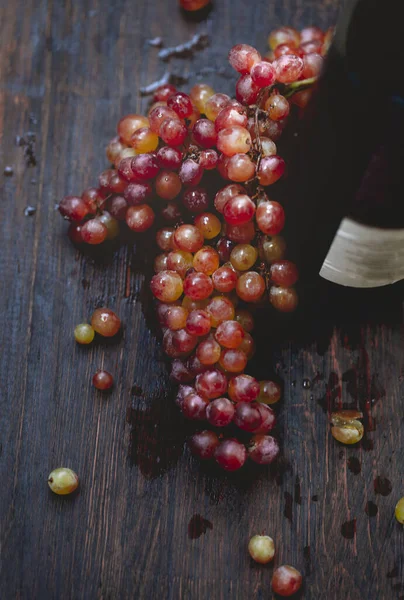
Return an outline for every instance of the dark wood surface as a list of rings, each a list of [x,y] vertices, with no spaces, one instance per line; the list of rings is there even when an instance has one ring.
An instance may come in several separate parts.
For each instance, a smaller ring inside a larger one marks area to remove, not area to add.
[[[79,193],[106,165],[103,149],[122,113],[144,110],[149,100],[139,97],[138,89],[160,77],[167,68],[146,40],[161,35],[166,46],[175,45],[199,31],[211,36],[211,46],[191,59],[176,59],[169,64],[174,73],[190,78],[185,88],[204,77],[220,91],[231,92],[235,79],[225,62],[227,49],[239,41],[250,42],[265,51],[268,31],[279,24],[303,25],[313,23],[326,27],[335,21],[337,0],[254,1],[216,0],[214,10],[200,23],[187,19],[178,11],[176,0],[114,0],[10,2],[0,2],[0,89],[1,245],[0,512],[0,597],[6,599],[162,598],[173,599],[269,599],[272,568],[253,565],[245,549],[250,535],[263,531],[275,539],[277,555],[274,564],[291,563],[304,572],[304,599],[378,600],[404,598],[403,562],[403,529],[394,519],[394,504],[404,494],[403,475],[404,442],[403,427],[404,360],[400,292],[347,295],[328,286],[322,306],[344,307],[321,321],[312,319],[303,334],[285,341],[285,333],[261,340],[260,367],[283,379],[285,392],[279,411],[279,432],[284,454],[276,470],[249,469],[234,477],[222,474],[193,460],[183,443],[190,430],[178,416],[151,312],[146,270],[150,262],[146,240],[121,248],[102,262],[76,252],[65,236],[66,227],[54,207],[66,193]],[[96,343],[90,348],[77,347],[72,336],[74,325],[89,318],[95,305],[115,308],[125,323],[122,338],[111,344]],[[347,406],[369,407],[366,440],[358,449],[339,446],[330,436],[327,409],[341,402]],[[74,468],[82,479],[78,494],[65,498],[54,496],[45,484],[49,471],[62,465]],[[91,375],[102,365],[116,376],[116,388],[105,397],[91,387]],[[31,153],[15,137],[31,138]],[[1,174],[8,164],[15,170],[11,178]],[[23,213],[28,205],[37,209],[30,217]]]

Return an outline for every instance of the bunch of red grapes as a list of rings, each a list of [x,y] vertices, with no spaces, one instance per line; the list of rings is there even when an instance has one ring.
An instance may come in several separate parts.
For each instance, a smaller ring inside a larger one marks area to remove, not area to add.
[[[213,90],[208,84],[196,84],[187,95],[168,83],[157,90],[147,117],[131,113],[118,122],[117,135],[106,148],[107,159],[114,166],[100,174],[98,187],[86,189],[80,197],[68,196],[61,201],[59,211],[70,222],[69,235],[73,242],[96,245],[119,236],[121,220],[133,232],[144,232],[159,223],[155,238],[160,251],[155,260],[151,290],[157,301],[157,315],[163,330],[163,350],[172,360],[171,379],[180,385],[176,403],[188,419],[208,422],[214,429],[197,432],[190,441],[191,450],[201,458],[214,458],[220,466],[229,471],[242,467],[248,457],[259,464],[270,464],[279,453],[278,443],[269,433],[275,425],[275,412],[269,407],[281,398],[280,386],[272,381],[258,381],[244,371],[254,352],[254,344],[251,334],[255,323],[247,304],[255,306],[266,297],[276,309],[288,313],[296,308],[298,300],[294,285],[299,277],[296,266],[285,258],[286,244],[281,234],[285,220],[284,208],[268,195],[270,186],[283,176],[285,162],[277,153],[276,143],[287,123],[292,103],[304,106],[311,91],[309,87],[321,71],[324,56],[333,34],[311,26],[299,32],[284,26],[268,36],[272,52],[264,59],[254,47],[242,43],[230,49],[229,62],[240,75],[236,84],[235,99]],[[221,431],[230,426],[253,434],[247,445],[235,438],[226,438]]]

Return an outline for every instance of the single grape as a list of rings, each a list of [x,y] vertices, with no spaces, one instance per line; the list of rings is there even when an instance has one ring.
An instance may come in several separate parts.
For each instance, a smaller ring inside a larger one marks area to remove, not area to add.
[[[109,142],[106,148],[106,156],[108,161],[112,164],[114,164],[116,159],[119,155],[126,147],[124,143],[120,139],[118,135]]]
[[[87,221],[82,225],[81,230],[82,241],[91,245],[97,245],[103,242],[107,238],[108,232],[107,228],[98,218],[94,218]]]
[[[202,309],[200,310],[205,310],[208,303],[208,299],[202,300],[194,300],[188,297],[189,296],[184,296],[181,305],[189,311]]]
[[[304,109],[307,105],[310,100],[313,90],[311,89],[307,89],[301,91],[294,94],[291,100],[295,104],[302,109]]]
[[[131,206],[127,209],[126,216],[126,223],[130,229],[136,232],[142,232],[150,228],[153,224],[155,218],[155,214],[153,210],[148,204],[142,204],[137,206]]]
[[[235,289],[237,281],[237,274],[233,268],[224,265],[216,270],[212,275],[212,281],[215,289],[222,293],[226,293],[230,292]]]
[[[154,102],[167,102],[170,97],[171,96],[177,92],[176,87],[173,85],[168,83],[162,85],[158,87],[154,93],[153,98]]]
[[[160,126],[159,131],[159,135],[162,140],[168,145],[174,147],[179,146],[183,144],[188,133],[185,124],[181,122],[178,118],[174,119],[172,118],[168,118],[163,120]]]
[[[298,51],[299,54],[302,59],[305,55],[312,54],[320,54],[322,51],[322,44],[320,41],[314,40],[312,41],[306,42],[300,45]],[[303,71],[300,77],[302,80],[303,76]]]
[[[175,349],[182,354],[190,353],[197,345],[198,341],[197,337],[191,334],[185,329],[181,329],[173,332],[172,338],[172,342]]]
[[[273,381],[269,380],[260,381],[260,392],[258,397],[258,401],[262,403],[267,405],[271,405],[276,403],[280,400],[281,396],[281,386],[277,383]]]
[[[172,330],[167,329],[163,336],[163,342],[162,344],[164,352],[171,358],[179,358],[184,356],[187,354],[180,351],[174,347],[173,342],[173,338],[174,332],[170,331]]]
[[[176,112],[179,118],[184,119],[188,117],[192,114],[193,110],[193,106],[190,97],[186,94],[182,92],[177,92],[169,97],[167,101],[167,106]]]
[[[175,305],[179,305],[179,303],[177,302],[171,303],[167,303],[157,302],[157,304],[156,311],[159,324],[163,327],[167,327],[166,318],[169,309],[173,306]]]
[[[208,338],[208,339],[201,341],[198,345],[196,349],[196,355],[200,362],[204,365],[210,366],[215,364],[219,360],[221,352],[221,348],[219,344],[212,338]]]
[[[51,472],[48,478],[48,484],[51,490],[55,493],[59,495],[67,495],[71,493],[76,490],[79,484],[79,479],[75,472],[71,469],[62,467],[56,469]]]
[[[189,158],[182,162],[181,166],[179,170],[179,175],[182,183],[186,186],[197,186],[200,182],[202,178],[203,174],[203,170],[198,163],[193,160]]]
[[[100,189],[94,188],[88,188],[83,192],[81,197],[84,202],[88,208],[90,214],[95,214],[105,206],[106,200],[105,196],[102,193]]]
[[[237,321],[233,320],[226,320],[219,324],[216,330],[215,336],[220,345],[226,348],[238,348],[243,340],[245,333],[241,325]]]
[[[229,471],[233,471],[237,470],[243,466],[246,460],[247,456],[246,450],[244,445],[234,439],[227,439],[220,443],[220,444],[216,449],[214,453],[214,457],[219,466],[225,470]]]
[[[182,161],[182,152],[177,148],[166,146],[162,146],[158,151],[156,156],[159,166],[163,169],[173,170],[176,171],[180,168]]]
[[[89,324],[85,323],[81,323],[75,327],[74,332],[74,336],[76,341],[80,344],[86,345],[91,343],[94,339],[95,333],[94,329]]]
[[[107,229],[107,235],[106,239],[111,240],[115,239],[119,234],[119,225],[117,219],[112,216],[109,212],[105,211],[100,215],[99,214],[98,220],[103,224],[104,224]]]
[[[195,217],[194,224],[199,230],[202,234],[205,239],[210,240],[218,236],[221,230],[221,223],[217,216],[212,213],[205,212]]]
[[[251,221],[242,225],[234,225],[226,224],[225,234],[231,241],[239,243],[248,243],[252,241],[255,236],[255,230],[254,223]]]
[[[135,156],[131,156],[121,159],[119,163],[117,168],[118,172],[122,178],[129,182],[138,180],[133,171],[132,166],[132,161]],[[109,187],[107,187],[105,191],[108,193]],[[109,185],[109,180],[107,181],[108,185]]]
[[[240,323],[243,328],[246,332],[251,332],[254,328],[254,320],[252,314],[248,311],[244,309],[237,309],[235,316],[236,321]]]
[[[278,45],[283,44],[287,44],[293,47],[298,47],[300,43],[300,34],[294,29],[290,27],[281,27],[271,32],[269,36],[268,41],[270,48],[274,50]]]
[[[204,420],[206,417],[206,409],[209,404],[209,400],[202,397],[196,393],[192,393],[184,398],[182,405],[182,411],[185,417],[192,420]]]
[[[319,28],[315,26],[309,26],[302,29],[300,33],[300,43],[302,44],[306,42],[317,40],[323,42],[325,33]]]
[[[245,353],[238,348],[236,349],[225,349],[221,354],[219,361],[220,366],[226,371],[230,373],[238,373],[242,372],[245,368],[247,364],[247,357]]]
[[[275,553],[275,548],[274,543],[272,538],[268,536],[258,535],[254,535],[250,540],[248,546],[248,551],[252,559],[256,562],[262,564],[266,564],[272,561],[274,557]]]
[[[207,275],[211,275],[218,269],[219,265],[219,256],[216,250],[209,246],[204,246],[194,255],[193,262],[193,266],[197,272],[201,272]]]
[[[261,137],[261,144],[262,154],[264,157],[267,156],[272,156],[277,154],[277,149],[276,145],[271,139],[264,136],[265,137]]]
[[[401,524],[404,524],[404,498],[401,498],[397,503],[395,507],[395,517],[397,521]],[[207,410],[208,412],[209,408],[209,406]]]
[[[135,150],[137,154],[147,153],[152,152],[157,149],[159,142],[159,136],[148,127],[143,127],[134,132],[135,133],[131,136],[130,143]]]
[[[342,410],[331,414],[331,421],[332,425],[331,432],[334,438],[341,443],[349,445],[354,444],[360,441],[364,434],[364,429],[363,425],[359,419],[363,417],[362,413],[354,410]]]
[[[190,394],[195,392],[195,390],[192,386],[188,385],[181,384],[178,388],[178,392],[176,397],[175,400],[176,405],[180,408],[182,408],[183,401],[186,396]]]
[[[245,44],[239,44],[231,48],[229,52],[228,59],[231,66],[237,71],[242,74],[250,73],[255,64],[261,61],[261,56],[259,52],[253,47],[249,45]]]
[[[170,119],[179,120],[178,115],[171,109],[167,106],[158,106],[151,111],[149,115],[150,127],[152,131],[159,135],[161,125],[166,119]]]
[[[255,213],[256,208],[254,203],[248,195],[244,194],[239,194],[229,199],[224,206],[223,213],[226,222],[232,225],[241,225],[250,221],[251,221]]]
[[[99,370],[93,375],[92,382],[95,388],[102,391],[110,389],[113,385],[114,382],[113,377],[110,373],[104,370]]]
[[[235,402],[253,402],[258,398],[260,391],[260,384],[255,378],[245,374],[241,374],[234,377],[230,380],[228,390],[229,397]]]
[[[259,88],[263,88],[269,86],[273,84],[275,80],[275,70],[272,64],[266,61],[261,61],[256,63],[251,70],[251,76],[253,83],[257,85]]]
[[[265,109],[268,113],[271,119],[278,121],[287,117],[290,111],[290,106],[288,100],[283,96],[277,93],[272,93],[268,98],[265,103]]]
[[[276,47],[274,51],[274,58],[278,58],[283,55],[299,55],[298,51],[295,46],[291,46],[290,44],[281,44]]]
[[[273,236],[271,237],[266,237],[261,240],[259,248],[259,252],[260,258],[270,264],[283,258],[286,248],[286,244],[282,236]]]
[[[199,159],[199,164],[202,169],[208,170],[212,170],[216,168],[218,161],[219,157],[217,151],[212,149],[206,149],[200,152]]]
[[[260,184],[264,186],[272,185],[274,183],[282,176],[285,170],[285,163],[283,159],[277,155],[263,157],[261,161],[257,172],[257,176]]]
[[[183,283],[179,274],[174,271],[168,270],[170,271],[164,271],[153,276],[150,286],[153,294],[159,301],[167,303],[176,301],[183,293]]]
[[[227,390],[227,378],[220,370],[213,368],[207,370],[204,372],[197,375],[195,385],[197,392],[203,397],[210,400],[223,396]]]
[[[221,130],[230,128],[236,126],[246,128],[248,120],[247,113],[245,107],[240,104],[237,106],[229,105],[222,109],[218,115],[215,121],[215,128],[217,132],[220,132]]]
[[[190,93],[190,97],[192,102],[200,113],[204,113],[205,109],[205,105],[208,100],[213,96],[215,92],[209,85],[205,84],[197,84],[192,87]]]
[[[214,432],[205,430],[201,432],[194,434],[189,441],[189,446],[193,454],[197,456],[201,459],[209,459],[213,457],[216,449],[219,445],[219,438]]]
[[[230,101],[230,97],[225,94],[217,93],[208,99],[206,103],[204,108],[206,117],[211,121],[215,121],[218,115],[221,111],[224,108],[228,105]]]
[[[185,277],[183,285],[185,295],[189,297],[194,300],[203,300],[207,298],[212,294],[213,290],[213,284],[211,278],[207,275],[201,272],[194,272],[190,273]]]
[[[274,65],[276,76],[277,81],[283,83],[291,83],[294,81],[298,80],[303,70],[303,62],[301,58],[297,56],[293,55],[283,55],[275,60]]]
[[[248,155],[244,154],[236,154],[228,159],[227,168],[227,175],[229,180],[243,183],[250,180],[255,176],[256,166],[253,160]]]
[[[167,253],[161,253],[155,257],[153,265],[154,271],[156,273],[157,273],[168,270],[168,257]]]
[[[261,88],[256,84],[252,81],[251,75],[245,74],[240,77],[236,84],[236,99],[241,103],[245,105],[250,105],[254,104],[258,97]]]
[[[296,266],[293,262],[286,260],[280,260],[272,263],[270,270],[270,276],[273,283],[279,286],[284,287],[288,287],[292,286],[297,282],[298,278],[298,271]]]
[[[231,401],[226,398],[217,398],[211,402],[207,408],[206,413],[207,420],[215,427],[224,427],[228,425],[232,422],[234,415],[235,410],[234,406]]]
[[[248,271],[240,276],[237,282],[236,290],[237,294],[243,301],[248,302],[255,302],[261,298],[265,290],[265,282],[262,276],[257,273],[253,271]]]
[[[230,157],[236,154],[245,154],[250,150],[252,143],[250,133],[245,127],[235,126],[219,130],[217,137],[217,149],[225,155]]]
[[[186,328],[189,333],[193,335],[200,336],[204,336],[210,332],[211,328],[211,319],[209,314],[207,311],[200,309],[195,309],[190,311],[187,317],[186,322]]]
[[[242,342],[239,347],[239,349],[243,351],[246,355],[248,360],[250,360],[253,356],[255,352],[255,344],[253,339],[251,335],[247,332],[246,332]]]
[[[230,320],[234,319],[235,311],[234,304],[227,297],[223,296],[216,296],[210,299],[206,307],[206,311],[210,314],[211,318],[211,323],[212,327],[216,328],[220,323],[226,320]]]
[[[250,269],[255,263],[258,257],[258,252],[256,248],[250,244],[237,244],[233,249],[230,256],[230,261],[234,268],[238,271],[246,271]]]
[[[288,597],[296,593],[300,588],[302,584],[302,576],[300,572],[290,565],[284,565],[277,568],[274,572],[271,584],[273,592],[278,594],[283,597]]]
[[[184,251],[180,250],[174,250],[168,254],[167,261],[168,269],[176,272],[183,278],[184,278],[188,269],[192,268],[193,264],[193,255],[189,252]]]
[[[209,198],[206,189],[199,187],[194,188],[188,188],[184,193],[182,199],[183,204],[188,211],[193,214],[197,214],[205,212],[209,209]]]
[[[118,123],[117,130],[118,134],[123,141],[126,145],[130,145],[130,141],[132,136],[138,129],[150,126],[149,125],[149,120],[145,117],[141,115],[134,114],[130,114],[122,118]]]
[[[220,261],[222,263],[227,263],[230,259],[231,251],[235,245],[235,243],[225,237],[221,237],[218,241],[216,245],[216,249],[219,255]]]
[[[139,180],[148,180],[154,178],[158,173],[160,169],[157,160],[155,153],[147,153],[138,155],[132,158],[131,163],[131,167],[134,174]]]
[[[165,317],[165,323],[170,330],[174,331],[184,329],[186,325],[188,314],[188,310],[181,306],[171,306],[167,311]]]
[[[176,245],[179,249],[184,251],[193,253],[198,251],[203,245],[204,239],[201,233],[198,228],[192,225],[187,224],[181,226],[177,228],[174,234],[174,241]]]
[[[78,245],[83,243],[83,241],[81,233],[82,226],[76,222],[72,222],[69,226],[67,234],[72,243]]]
[[[274,411],[270,407],[258,402],[256,404],[261,416],[261,422],[258,428],[254,429],[254,434],[265,434],[272,430],[276,423],[276,417]]]
[[[256,212],[256,221],[259,228],[265,234],[273,236],[278,234],[283,229],[285,222],[285,215],[283,207],[277,201],[264,201],[258,204]]]
[[[310,53],[303,56],[303,70],[302,75],[304,79],[306,79],[319,76],[322,70],[324,62],[323,58],[320,54],[316,53]]]
[[[216,145],[217,135],[214,123],[208,119],[202,118],[197,120],[193,127],[192,131],[192,135],[194,140],[197,144],[203,148],[211,148]]]
[[[121,196],[113,196],[109,201],[108,205],[109,213],[115,218],[119,221],[125,220],[127,208],[128,206],[126,200]]]
[[[163,251],[168,252],[173,249],[173,240],[174,228],[170,227],[166,227],[159,230],[156,234],[156,241],[158,245]]]
[[[278,442],[271,436],[256,434],[252,438],[248,447],[248,455],[250,459],[259,464],[271,464],[278,456],[280,451]]]
[[[257,403],[240,402],[236,404],[234,418],[234,423],[242,430],[251,432],[257,429],[261,425],[262,419],[259,409],[258,411]]]
[[[155,190],[158,196],[163,199],[168,200],[173,200],[180,193],[182,186],[181,181],[177,173],[170,171],[161,171],[157,176],[155,180]]]
[[[290,288],[271,286],[269,294],[269,299],[272,305],[278,310],[282,312],[293,312],[297,308],[298,302],[298,297],[296,292],[294,288]]]
[[[67,196],[63,198],[58,207],[59,211],[64,218],[71,221],[80,221],[86,217],[89,212],[89,208],[83,199],[79,197],[71,196]]]
[[[131,147],[130,148],[126,147],[117,155],[117,156],[114,162],[114,165],[116,169],[118,169],[121,162],[126,158],[131,158],[136,155],[136,151]]]
[[[121,321],[115,312],[108,308],[97,308],[94,312],[91,318],[91,325],[94,330],[99,334],[104,337],[111,337],[115,336],[118,332],[121,326]]]
[[[119,173],[115,171],[111,175],[109,179],[109,191],[119,194],[124,192],[126,188],[127,184],[127,182]]]

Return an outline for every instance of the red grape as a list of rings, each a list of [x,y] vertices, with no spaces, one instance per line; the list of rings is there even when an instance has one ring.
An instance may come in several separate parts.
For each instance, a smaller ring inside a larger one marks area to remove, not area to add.
[[[169,97],[167,101],[167,106],[176,112],[177,115],[182,119],[189,117],[193,111],[193,106],[190,97],[186,94],[182,92],[177,92]]]
[[[262,61],[255,64],[251,70],[251,76],[253,83],[262,88],[271,85],[275,80],[275,70],[272,64],[266,61]]]
[[[197,337],[191,334],[185,329],[175,330],[172,336],[172,340],[173,346],[179,353],[185,354],[191,352],[196,346],[198,342]]]
[[[281,260],[272,263],[270,270],[270,276],[273,283],[279,286],[284,287],[289,287],[295,284],[298,279],[298,273],[296,265],[290,261],[286,260]]]
[[[137,206],[131,206],[127,209],[126,216],[126,223],[130,229],[136,232],[142,232],[150,228],[153,224],[155,216],[154,212],[150,206],[146,204],[142,204]]]
[[[117,128],[118,134],[125,144],[129,145],[131,137],[135,131],[143,127],[149,127],[149,121],[146,117],[139,115],[135,114],[131,114],[122,118],[119,122]]]
[[[184,185],[189,186],[197,186],[200,182],[202,178],[203,174],[203,170],[199,164],[192,159],[186,159],[181,165],[179,172],[180,179]]]
[[[213,284],[211,278],[205,274],[200,272],[195,271],[187,275],[184,280],[184,293],[189,297],[194,300],[202,300],[208,298],[212,294],[213,290]]]
[[[87,205],[83,199],[79,197],[71,196],[67,196],[62,199],[59,205],[59,211],[63,217],[69,220],[74,221],[80,221],[89,213],[89,209]]]
[[[294,288],[290,288],[271,286],[269,294],[269,299],[272,305],[278,310],[282,312],[290,312],[294,311],[297,307],[298,303],[298,297],[296,292]]]
[[[172,200],[180,193],[182,186],[180,179],[177,173],[170,171],[161,171],[157,176],[155,182],[155,189],[158,196],[163,199],[168,200]]]
[[[234,269],[228,266],[222,266],[215,271],[212,275],[212,281],[215,289],[222,293],[226,293],[231,291],[236,288],[237,278],[237,274]]]
[[[251,432],[257,429],[261,423],[262,419],[261,415],[256,402],[251,403],[247,402],[238,402],[235,408],[234,422],[240,429]]]
[[[243,466],[247,457],[245,446],[236,440],[232,439],[227,439],[220,443],[220,444],[216,449],[214,453],[215,460],[224,470],[231,471],[237,470]]]
[[[216,339],[220,344],[222,346],[226,348],[238,348],[243,340],[245,334],[243,328],[237,321],[233,320],[224,321],[217,327],[215,335]]]
[[[196,271],[204,273],[207,275],[211,275],[218,269],[219,265],[219,256],[216,250],[209,246],[204,246],[196,253],[193,259],[193,266]]]
[[[184,251],[180,250],[174,250],[168,254],[167,261],[167,265],[169,270],[175,271],[183,278],[184,278],[188,269],[192,268],[193,264],[193,255],[189,252]]]
[[[216,150],[210,149],[205,149],[200,153],[199,160],[199,164],[202,169],[208,170],[212,170],[216,168],[218,162],[219,156]]]
[[[203,336],[209,333],[211,328],[211,319],[209,314],[207,311],[200,309],[195,309],[190,312],[187,318],[186,323],[186,328],[189,333],[193,335],[199,336]]]
[[[198,433],[195,433],[189,441],[189,446],[193,454],[197,456],[201,459],[208,459],[212,458],[214,454],[216,449],[219,445],[219,438],[214,432],[206,430]]]
[[[174,119],[179,121],[178,115],[171,109],[167,106],[158,106],[151,111],[149,115],[150,126],[151,130],[158,134],[159,134],[161,126],[165,119]]]
[[[132,158],[131,162],[131,166],[134,176],[141,180],[148,180],[154,178],[160,170],[155,153],[147,153],[138,155]]]
[[[228,392],[230,398],[235,402],[253,402],[258,398],[260,391],[260,384],[255,378],[245,374],[241,374],[232,378],[229,383]]]
[[[211,148],[216,145],[217,135],[214,123],[208,119],[201,119],[197,120],[193,127],[192,132],[193,137],[196,143],[200,146],[204,148]]]
[[[197,375],[195,384],[198,394],[208,399],[214,399],[219,397],[226,393],[227,387],[227,378],[222,372],[217,369],[209,369],[204,372]]]
[[[218,427],[224,427],[228,425],[232,422],[234,415],[235,410],[234,406],[231,401],[226,398],[218,398],[212,401],[207,407],[206,412],[207,419],[213,426]]]
[[[291,83],[299,78],[303,70],[303,62],[301,58],[297,56],[293,55],[283,55],[276,59],[274,65],[276,74],[276,78],[278,82],[285,83]]]
[[[97,245],[103,242],[107,237],[108,232],[107,227],[97,218],[92,219],[85,222],[81,228],[81,232],[82,240],[86,243],[93,245]]]
[[[192,225],[186,224],[188,225],[182,225],[177,228],[174,235],[174,239],[175,243],[180,250],[182,250],[193,253],[199,250],[203,245],[204,239],[198,228]]]
[[[182,152],[177,148],[166,146],[164,146],[158,150],[157,155],[157,161],[160,167],[164,169],[172,170],[176,171],[180,168],[182,161]]]
[[[279,445],[276,439],[271,436],[256,434],[252,438],[248,447],[248,457],[258,464],[270,464],[279,456]]]
[[[174,271],[168,270],[169,271],[164,271],[153,276],[150,286],[153,294],[157,299],[164,303],[173,302],[181,296],[183,292],[183,284],[180,275]]]
[[[247,364],[247,356],[242,350],[238,349],[225,349],[222,353],[220,358],[219,363],[227,372],[232,373],[238,373],[242,372],[245,368]]]
[[[270,185],[276,182],[283,174],[285,170],[285,163],[283,159],[277,155],[263,157],[260,163],[257,174],[258,180],[261,185],[266,186]]]
[[[245,127],[247,126],[248,119],[245,107],[240,104],[239,106],[235,106],[229,105],[222,109],[218,115],[215,121],[215,128],[218,132],[224,129],[230,128],[234,126]]]
[[[265,234],[273,236],[278,234],[283,229],[285,221],[285,215],[283,207],[277,201],[264,201],[259,204],[256,211],[256,219],[259,229]]]
[[[273,592],[283,597],[288,597],[296,593],[300,588],[302,584],[302,574],[290,565],[284,565],[279,567],[274,571],[271,584]]]
[[[171,96],[176,93],[176,87],[173,85],[168,83],[162,85],[158,87],[154,93],[153,97],[153,101],[156,102],[160,101],[165,102],[167,102],[170,97]]]
[[[159,135],[166,144],[173,147],[179,146],[184,143],[186,137],[188,132],[185,124],[177,119],[167,118],[161,124],[159,130]]]
[[[252,81],[251,75],[247,74],[240,77],[236,84],[236,96],[237,100],[243,104],[248,105],[254,104],[257,99],[258,95],[260,91],[260,87]]]
[[[250,133],[244,127],[236,126],[231,127],[220,130],[217,137],[217,149],[227,156],[232,156],[235,154],[243,154],[249,151],[252,143]]]
[[[261,60],[261,56],[259,52],[253,47],[249,45],[245,44],[239,44],[231,48],[229,52],[228,59],[230,64],[234,69],[240,73],[245,74],[249,73],[255,64]]]
[[[196,355],[199,360],[201,364],[209,366],[214,365],[218,361],[220,357],[221,351],[220,345],[216,342],[214,338],[209,338],[202,341],[198,344],[196,351]]]
[[[237,294],[243,301],[248,302],[254,302],[260,299],[263,294],[265,290],[265,282],[262,276],[257,273],[253,271],[249,271],[242,274],[238,279],[236,288]]]
[[[209,199],[207,191],[203,188],[198,187],[194,188],[190,188],[185,191],[183,195],[182,200],[184,206],[188,210],[193,214],[197,214],[208,211],[209,206]]]
[[[146,181],[141,183],[130,183],[126,188],[124,192],[124,197],[128,204],[133,206],[143,204],[148,200],[152,193],[152,188]]]
[[[239,194],[228,200],[224,206],[223,213],[226,222],[232,225],[241,225],[250,221],[254,216],[256,208],[254,203],[246,194]]]
[[[184,398],[182,405],[182,411],[185,417],[189,419],[196,420],[204,420],[206,417],[206,409],[209,404],[209,401],[195,393],[191,393]]]
[[[206,307],[206,311],[210,314],[212,327],[216,328],[222,321],[234,319],[235,311],[233,303],[225,296],[214,296],[208,303]]]

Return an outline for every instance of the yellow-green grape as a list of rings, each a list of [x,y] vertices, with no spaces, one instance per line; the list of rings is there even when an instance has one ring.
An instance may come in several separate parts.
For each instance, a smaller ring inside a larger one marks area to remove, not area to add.
[[[107,230],[107,234],[106,239],[110,240],[114,239],[118,236],[119,232],[119,225],[117,220],[111,215],[106,211],[98,217],[98,220],[102,222],[106,226]]]
[[[253,246],[249,244],[238,244],[232,249],[230,256],[230,261],[234,268],[239,271],[245,271],[249,269],[253,266],[257,259],[258,255],[257,249]]]
[[[50,488],[55,494],[62,495],[67,495],[71,493],[76,490],[79,484],[79,479],[75,472],[71,469],[61,467],[63,468],[58,468],[51,472],[48,478],[48,484]]]
[[[396,505],[395,510],[395,516],[397,520],[400,524],[404,524],[404,497],[400,499]]]
[[[277,403],[281,397],[281,386],[275,382],[270,380],[264,380],[260,382],[260,393],[257,400],[262,403],[269,405]]]
[[[95,332],[91,325],[83,323],[76,326],[74,330],[74,336],[76,341],[80,344],[84,345],[89,344],[94,340]]]
[[[332,427],[331,430],[332,436],[341,443],[349,445],[354,444],[360,441],[364,434],[364,428],[362,423],[358,419],[363,417],[362,413],[352,410],[343,410],[338,412],[332,413],[331,418]]]
[[[261,259],[269,263],[282,259],[285,253],[286,247],[285,239],[281,236],[273,236],[271,237],[265,237],[260,245],[259,250]]]
[[[248,545],[248,549],[249,553],[253,560],[259,563],[264,564],[268,563],[273,560],[275,552],[275,548],[273,539],[269,536],[265,536],[255,535],[250,540]]]

